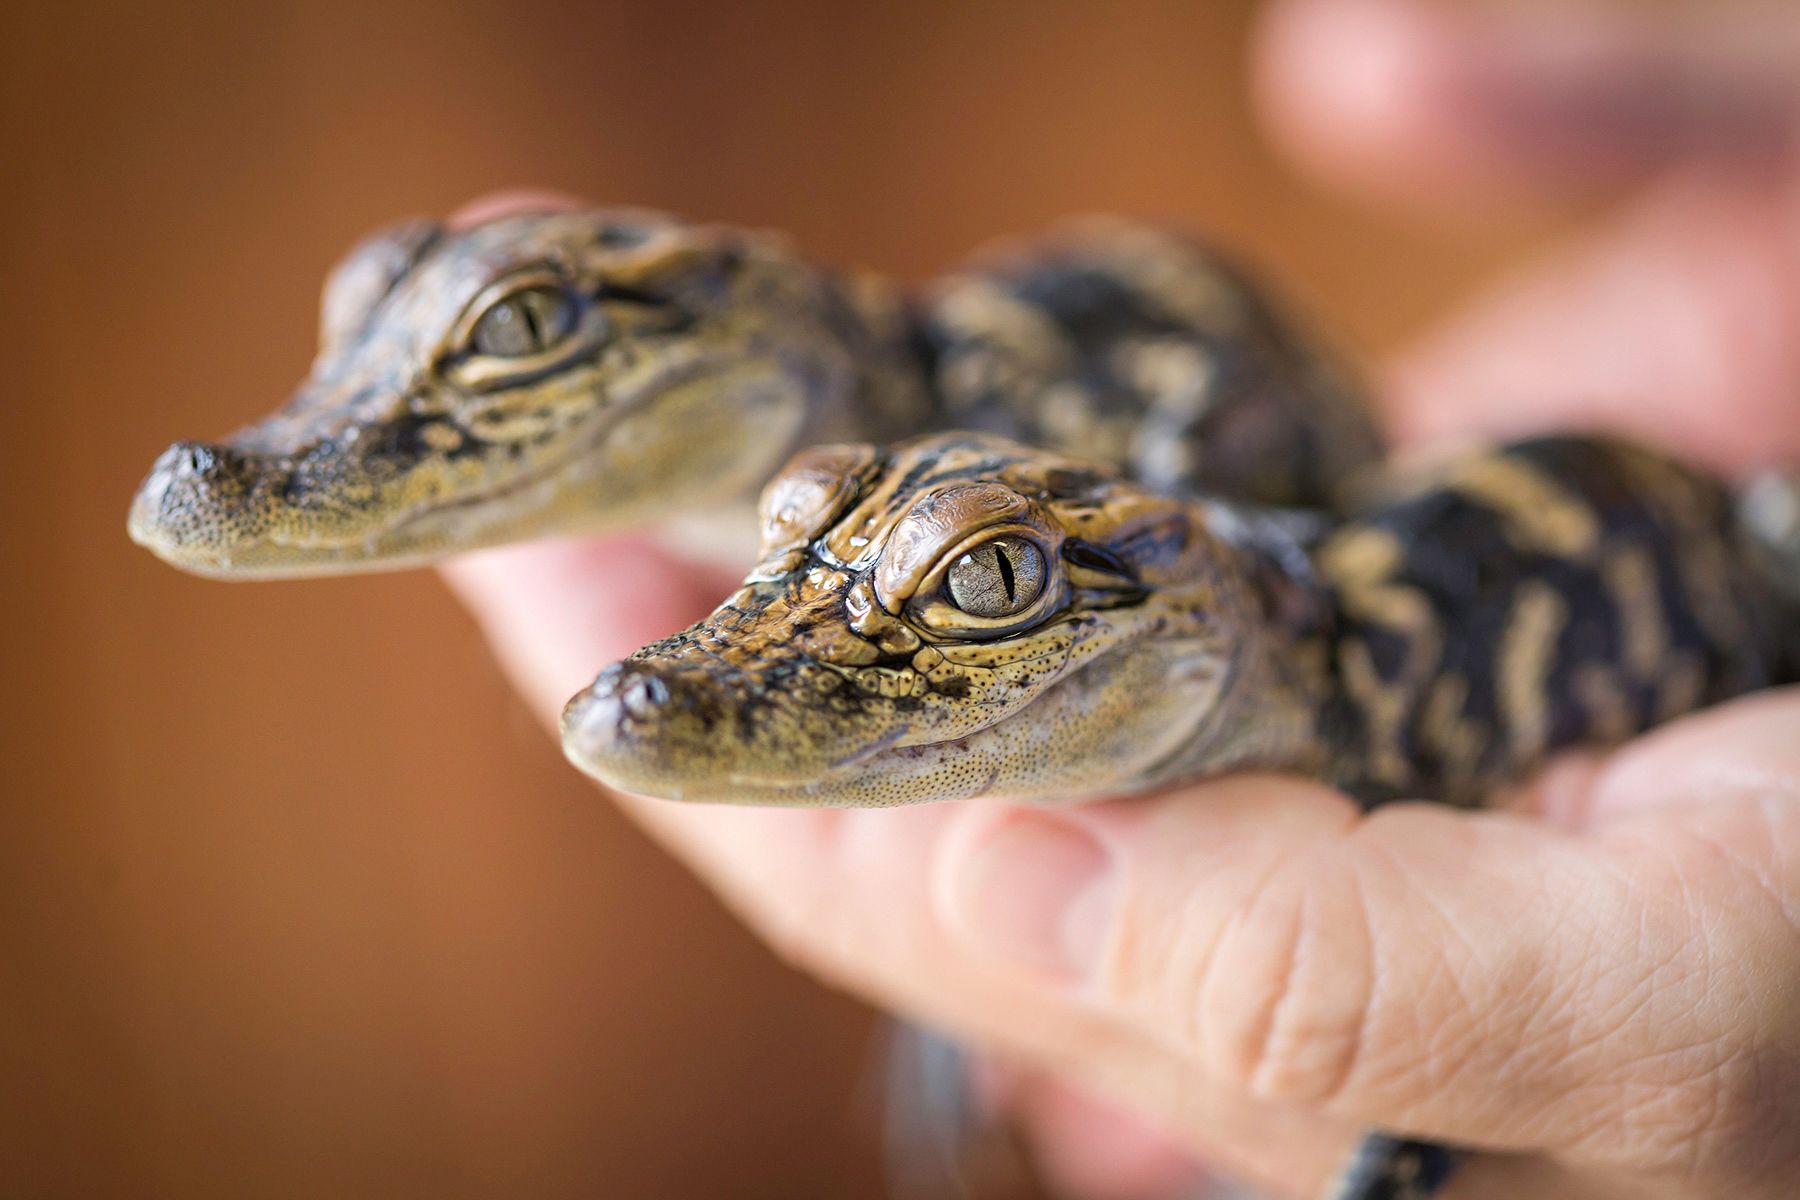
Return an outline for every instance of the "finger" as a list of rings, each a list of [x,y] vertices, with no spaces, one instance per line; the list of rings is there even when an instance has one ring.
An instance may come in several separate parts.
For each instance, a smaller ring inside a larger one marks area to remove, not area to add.
[[[1387,376],[1384,399],[1393,426],[1404,441],[1507,437],[1556,428],[1604,429],[1645,440],[1726,472],[1800,461],[1800,342],[1791,332],[1800,326],[1800,202],[1763,182],[1693,177],[1668,182],[1613,229],[1530,267],[1503,283],[1400,359]]]
[[[1091,1200],[1206,1200],[1223,1192],[1181,1139],[1141,1114],[1091,1094],[1060,1077],[1039,1071],[1017,1071],[1006,1085],[1007,1112],[1030,1144],[1039,1170],[1052,1184],[1056,1194]]]
[[[1428,0],[1284,0],[1266,12],[1253,47],[1257,96],[1271,130],[1301,162],[1342,183],[1409,203],[1485,206],[1592,186],[1689,154],[1758,163],[1780,153],[1793,134],[1800,55],[1800,21],[1791,5],[1758,2],[1650,6],[1599,2],[1527,6],[1453,6]]]
[[[1068,815],[1129,868],[1129,900],[1097,909],[1082,881],[1089,855],[1056,827],[1001,856],[1029,872],[995,894],[972,866],[994,859],[986,830],[1045,814],[982,804],[838,813],[699,808],[649,801],[624,801],[788,956],[878,1002],[1038,1061],[1145,1109],[1230,1172],[1285,1194],[1308,1195],[1328,1180],[1370,1112],[1438,1108],[1437,1065],[1451,1069],[1453,1112],[1469,1108],[1468,1089],[1491,1093],[1499,1136],[1556,1145],[1590,1136],[1603,1148],[1614,1125],[1656,1118],[1606,1092],[1605,1037],[1578,1045],[1575,1011],[1622,1012],[1635,1000],[1623,968],[1607,987],[1581,988],[1617,955],[1584,956],[1535,1011],[1540,1031],[1516,1064],[1505,1055],[1507,998],[1544,989],[1567,964],[1544,951],[1570,939],[1532,937],[1549,913],[1578,912],[1587,929],[1630,900],[1627,928],[1602,933],[1656,961],[1680,924],[1619,883],[1633,874],[1619,861],[1581,866],[1575,839],[1557,834],[1549,857],[1496,842],[1480,852],[1439,830],[1447,848],[1412,845],[1436,871],[1399,871],[1357,916],[1356,928],[1383,931],[1382,939],[1350,937],[1348,962],[1332,962],[1334,930],[1284,942],[1255,936],[1296,905],[1317,924],[1352,865],[1367,870],[1367,848],[1334,865],[1328,849],[1355,821],[1342,800],[1321,788],[1243,777],[1146,803]],[[680,565],[631,542],[529,547],[475,557],[450,571],[523,687],[547,716],[594,662],[675,626],[715,592]],[[1315,1026],[1326,1051],[1345,1046],[1317,1013],[1347,1021],[1340,989],[1378,976],[1383,987],[1367,986],[1369,1017],[1329,1116],[1289,1099],[1319,1066],[1308,1029]],[[1699,991],[1743,1012],[1732,937],[1712,936],[1705,946],[1724,983],[1696,983],[1691,961],[1661,957],[1656,1000],[1682,1007]],[[1255,1023],[1258,997],[1287,1022],[1254,1080],[1219,1064],[1219,1040]],[[1589,1079],[1582,1121],[1553,1127],[1561,1110],[1533,1107],[1546,1082],[1546,1040],[1564,1047],[1557,1084]],[[1034,937],[1059,942],[1067,928],[1077,944],[1098,936],[1113,967],[1094,977],[1060,969],[1060,949],[1020,949]],[[1644,1022],[1681,1044],[1634,1046],[1632,1062],[1678,1063],[1716,1045],[1650,1012]],[[1214,988],[1191,988],[1195,937],[1238,928],[1231,956],[1214,956]],[[1514,1162],[1484,1162],[1464,1177],[1470,1195],[1498,1195],[1533,1169]],[[1698,1109],[1704,1069],[1677,1085],[1624,1091]],[[1476,937],[1475,924],[1490,909],[1519,916],[1517,937]],[[1300,965],[1299,946],[1321,947],[1304,972],[1257,961],[1259,943]],[[1754,880],[1717,893],[1755,913]],[[1468,1030],[1491,1010],[1503,1025],[1477,1040]],[[626,568],[636,590],[602,586]],[[1552,836],[1515,821],[1508,836]],[[1517,1127],[1519,1112],[1537,1114],[1544,1127]],[[1472,876],[1487,882],[1468,896],[1454,891]]]
[[[462,229],[506,216],[534,212],[559,212],[576,210],[587,206],[587,202],[573,194],[547,189],[509,189],[486,194],[471,201],[452,213],[447,222],[452,229]]]
[[[1758,693],[1693,715],[1649,733],[1602,760],[1590,763],[1565,785],[1549,784],[1563,794],[1546,803],[1555,809],[1555,819],[1567,827],[1597,829],[1681,809],[1701,809],[1723,817],[1732,807],[1727,801],[1770,802],[1786,806],[1800,797],[1800,690],[1792,687]],[[1746,844],[1773,850],[1781,848],[1782,839],[1754,838]],[[1800,868],[1800,844],[1794,844],[1795,865]]]
[[[899,810],[795,811],[690,806],[619,795],[621,806],[686,861],[782,954],[888,1007],[1069,1071],[1111,1094],[1127,1096],[1178,1129],[1213,1160],[1284,1195],[1314,1192],[1330,1177],[1357,1134],[1352,1125],[1282,1106],[1245,1101],[1231,1090],[1199,1078],[1160,1044],[965,957],[939,924],[932,902],[934,867],[946,830],[981,807],[941,805]],[[477,618],[502,664],[541,719],[552,724],[564,700],[604,664],[683,625],[725,592],[721,584],[639,541],[532,544],[464,556],[441,570]]]
[[[1731,1063],[1755,1061],[1747,1040],[1787,1025],[1771,1017],[1771,962],[1792,961],[1794,926],[1759,878],[1707,863],[1719,855],[1701,839],[1660,845],[1635,833],[1616,841],[1571,835],[1514,817],[1399,805],[1360,820],[1346,802],[1324,790],[1232,779],[1147,803],[1065,812],[998,810],[957,830],[941,863],[940,913],[964,953],[1132,1023],[1202,1075],[1266,1103],[1315,1107],[1346,1120],[1489,1148],[1562,1153],[1607,1169],[1653,1170],[1715,1146],[1761,1102],[1730,1077]]]
[[[1702,839],[1687,846],[1717,860],[1731,858],[1728,847],[1741,847],[1735,862],[1748,867],[1760,884],[1728,879],[1724,888],[1689,870],[1678,871],[1687,887],[1713,892],[1721,907],[1742,917],[1800,871],[1800,821],[1772,830],[1760,805],[1731,806],[1717,790],[1703,790],[1699,801],[1675,793],[1682,786],[1707,788],[1721,780],[1690,765],[1710,757],[1731,768],[1719,774],[1743,795],[1767,799],[1773,786],[1786,785],[1788,811],[1800,811],[1800,789],[1788,767],[1794,760],[1792,730],[1800,727],[1800,695],[1756,696],[1668,728],[1663,746],[1651,738],[1606,761],[1595,757],[1576,777],[1598,788],[1597,773],[1630,790],[1635,800],[1693,805]],[[1034,1145],[1041,1146],[1048,1174],[1075,1195],[1202,1195],[1203,1174],[1194,1174],[1190,1191],[1175,1188],[1194,1169],[1176,1147],[1160,1147],[1154,1129],[1053,1078],[1023,1073],[1006,1089]],[[1550,1194],[1558,1197],[1687,1196],[1701,1193],[1653,1156],[1619,1155],[1616,1144],[1600,1155],[1576,1151],[1574,1164],[1533,1157],[1481,1155],[1458,1172],[1455,1195],[1468,1198]],[[1332,1146],[1340,1153],[1345,1145],[1328,1125],[1314,1130],[1285,1127],[1288,1144]],[[1749,1179],[1786,1179],[1785,1168],[1770,1171],[1762,1158],[1731,1149],[1723,1157],[1736,1159]],[[1789,1142],[1775,1104],[1724,1105],[1739,1112],[1763,1105],[1772,1116],[1767,1137],[1754,1134],[1736,1141]],[[1712,1098],[1688,1091],[1690,1128],[1708,1123],[1701,1114],[1720,1111]],[[1676,1156],[1692,1156],[1696,1142],[1683,1144],[1667,1129],[1661,1141]],[[1606,819],[1589,804],[1571,824],[1591,825]],[[1263,1182],[1296,1181],[1261,1162]],[[1800,928],[1800,912],[1789,906],[1785,928]],[[1653,799],[1638,782],[1657,781],[1663,795]],[[1221,1161],[1245,1170],[1243,1158],[1228,1153]],[[1759,1194],[1752,1188],[1731,1188],[1723,1194]],[[1766,1027],[1779,1030],[1792,1022],[1770,1020]],[[1016,909],[1009,937],[1019,937]],[[1684,774],[1669,775],[1670,767],[1690,767]],[[1072,857],[1040,852],[1032,858]],[[1040,904],[1044,893],[1027,890]],[[1776,931],[1782,922],[1768,913]]]
[[[1012,1112],[1055,1194],[1090,1200],[1246,1200],[1249,1196],[1227,1177],[1206,1168],[1177,1133],[1056,1076],[1040,1072],[1021,1074],[1012,1084]],[[1462,1164],[1455,1174],[1445,1200],[1516,1200],[1521,1196],[1546,1196],[1564,1200],[1670,1199],[1683,1194],[1678,1188],[1656,1186],[1646,1180],[1575,1169],[1540,1158],[1482,1156]],[[1292,1147],[1318,1141],[1317,1132],[1287,1128]],[[1322,1194],[1316,1184],[1291,1193],[1305,1198]]]

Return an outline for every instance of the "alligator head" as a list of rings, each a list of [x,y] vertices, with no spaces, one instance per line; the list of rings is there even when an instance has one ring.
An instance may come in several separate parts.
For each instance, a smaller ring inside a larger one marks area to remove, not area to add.
[[[135,498],[129,522],[133,538],[177,566],[205,574],[241,577],[312,574],[403,564],[485,544],[635,522],[755,488],[790,453],[820,394],[849,385],[853,354],[829,328],[835,293],[776,240],[637,210],[559,210],[510,213],[455,230],[423,219],[401,223],[370,238],[339,263],[324,291],[320,350],[309,377],[280,412],[217,443],[178,442],[159,458]]]
[[[1150,786],[1204,754],[1214,770],[1302,739],[1309,705],[1269,680],[1269,626],[1243,552],[1210,527],[1208,507],[1152,493],[1088,465],[991,437],[951,434],[919,439],[884,453],[868,446],[822,447],[800,453],[763,493],[763,562],[740,590],[706,620],[607,669],[563,713],[564,748],[577,765],[611,786],[671,798],[732,803],[880,806],[994,793],[1022,799],[1066,799]],[[1265,719],[1248,737],[1246,697]]]

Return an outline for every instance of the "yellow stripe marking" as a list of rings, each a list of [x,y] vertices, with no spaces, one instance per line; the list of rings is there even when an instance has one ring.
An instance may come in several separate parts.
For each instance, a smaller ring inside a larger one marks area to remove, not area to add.
[[[1515,761],[1532,760],[1542,753],[1549,736],[1549,716],[1546,686],[1557,642],[1568,616],[1567,603],[1546,583],[1534,580],[1521,586],[1502,637],[1498,655],[1498,702],[1509,734]]]
[[[1504,521],[1509,539],[1521,549],[1567,558],[1584,558],[1594,551],[1600,539],[1600,524],[1591,509],[1554,479],[1521,460],[1496,455],[1475,457],[1457,464],[1447,481],[1452,488],[1492,509]]]
[[[1668,631],[1653,560],[1643,547],[1624,547],[1608,556],[1602,564],[1602,575],[1619,619],[1623,643],[1623,663],[1635,679],[1646,681],[1653,679],[1666,660],[1669,650]]]

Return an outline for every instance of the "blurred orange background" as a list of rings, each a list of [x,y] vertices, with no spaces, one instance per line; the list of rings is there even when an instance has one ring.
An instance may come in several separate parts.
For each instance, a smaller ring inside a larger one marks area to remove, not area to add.
[[[1,435],[8,762],[0,874],[0,1192],[33,1197],[880,1196],[867,1086],[874,1020],[866,1010],[784,969],[573,773],[508,692],[468,621],[426,572],[302,584],[230,586],[181,577],[126,541],[125,505],[143,470],[170,439],[219,434],[276,403],[308,363],[318,284],[334,258],[367,228],[408,212],[443,212],[492,187],[529,184],[790,231],[814,255],[921,280],[985,238],[1094,209],[1168,218],[1241,246],[1365,355],[1397,343],[1528,238],[1519,232],[1433,230],[1322,195],[1285,171],[1256,135],[1245,94],[1248,3],[1031,4],[325,3],[77,3],[10,7],[3,20],[6,431]]]

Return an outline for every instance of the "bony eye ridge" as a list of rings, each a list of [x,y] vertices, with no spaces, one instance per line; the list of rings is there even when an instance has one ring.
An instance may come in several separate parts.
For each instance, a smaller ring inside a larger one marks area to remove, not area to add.
[[[950,567],[947,578],[949,597],[955,607],[972,616],[990,618],[1013,616],[1029,608],[1043,594],[1045,563],[1041,550],[1029,541],[1015,537],[1000,537],[985,543],[960,556]]]
[[[497,299],[477,319],[471,334],[471,348],[479,355],[495,357],[524,357],[551,349],[573,331],[576,321],[575,305],[563,289],[546,285],[537,285],[517,290]]]

